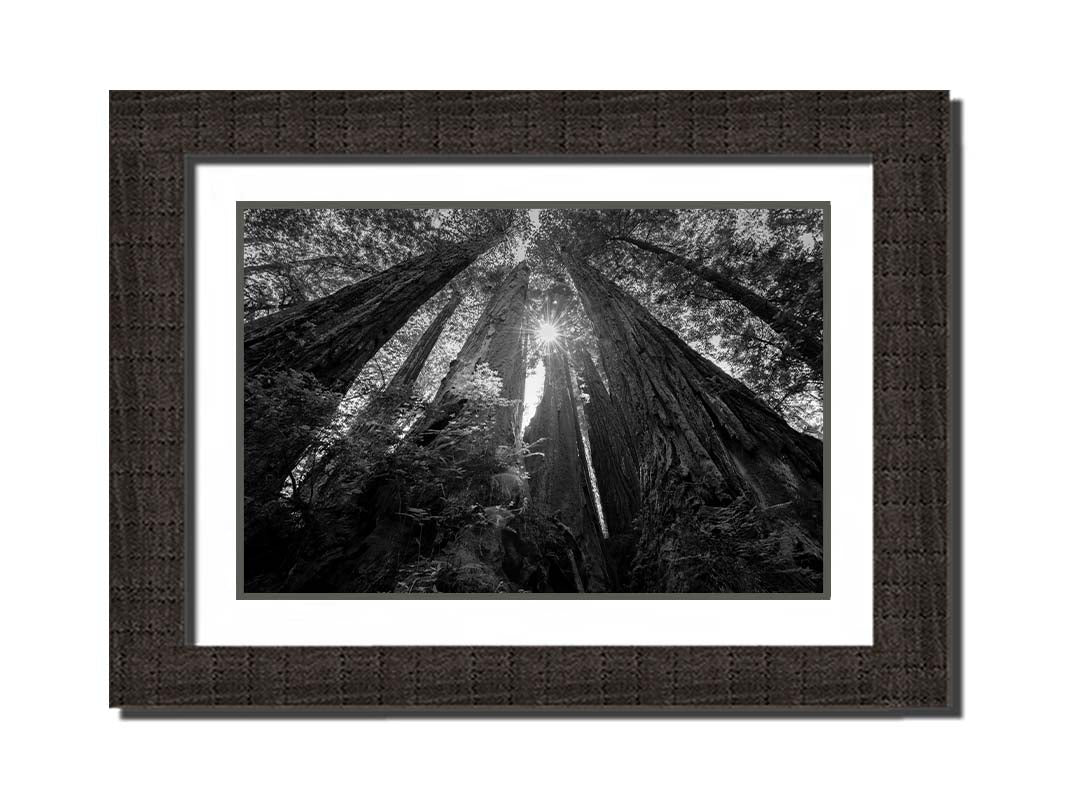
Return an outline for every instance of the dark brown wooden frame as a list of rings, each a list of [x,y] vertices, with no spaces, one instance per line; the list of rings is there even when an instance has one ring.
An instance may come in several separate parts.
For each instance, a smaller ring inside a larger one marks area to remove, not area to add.
[[[454,710],[817,711],[959,714],[958,532],[950,515],[956,461],[949,456],[957,420],[952,369],[956,348],[950,258],[958,262],[958,237],[950,234],[950,184],[958,184],[958,118],[944,92],[120,92],[110,96],[110,704],[130,709]],[[871,157],[874,167],[875,370],[874,447],[875,526],[873,647],[355,647],[307,648],[197,647],[184,644],[184,376],[183,163],[187,154],[208,155],[698,156],[798,158]]]

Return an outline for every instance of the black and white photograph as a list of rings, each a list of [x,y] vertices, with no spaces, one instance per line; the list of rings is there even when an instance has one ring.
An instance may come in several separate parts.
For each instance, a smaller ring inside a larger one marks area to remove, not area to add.
[[[237,207],[240,308],[236,310],[241,355],[238,586],[242,597],[373,596],[827,596],[830,535],[824,531],[824,447],[829,431],[829,374],[825,375],[830,209],[826,202],[667,204],[297,204],[240,202]]]

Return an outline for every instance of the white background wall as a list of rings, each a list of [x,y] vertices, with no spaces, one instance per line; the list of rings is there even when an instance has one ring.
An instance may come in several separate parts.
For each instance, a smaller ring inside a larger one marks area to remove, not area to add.
[[[1063,425],[1064,159],[1055,146],[1064,139],[1061,20],[1053,4],[821,3],[531,3],[426,3],[324,4],[299,2],[145,4],[141,3],[15,4],[5,9],[3,60],[2,280],[3,455],[0,573],[4,625],[3,788],[9,797],[292,797],[303,796],[552,797],[675,796],[820,797],[1050,796],[1062,791],[1064,608]],[[966,507],[965,522],[965,715],[963,719],[746,719],[740,720],[476,719],[129,721],[106,708],[106,375],[107,88],[950,88],[965,104]],[[139,34],[145,23],[166,27],[169,39]]]

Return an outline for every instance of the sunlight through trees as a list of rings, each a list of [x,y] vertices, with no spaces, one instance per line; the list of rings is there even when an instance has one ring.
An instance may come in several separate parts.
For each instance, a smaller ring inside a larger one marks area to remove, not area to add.
[[[244,586],[248,592],[813,592],[822,586],[823,225],[822,210],[803,208],[562,208],[526,209],[446,208],[271,208],[246,211],[244,233]]]

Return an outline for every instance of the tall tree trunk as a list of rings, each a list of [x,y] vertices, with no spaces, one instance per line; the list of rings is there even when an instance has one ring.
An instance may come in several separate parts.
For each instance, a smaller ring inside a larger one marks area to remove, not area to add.
[[[371,482],[359,498],[347,503],[329,504],[315,511],[338,542],[325,557],[311,559],[295,571],[288,584],[287,591],[330,591],[387,592],[394,589],[399,569],[434,547],[433,541],[423,541],[424,528],[409,512],[410,507],[427,508],[442,500],[439,486],[411,485],[390,475]],[[443,380],[433,405],[438,411],[428,414],[408,437],[426,446],[433,445],[472,397],[472,379],[481,364],[501,377],[500,400],[508,402],[495,410],[485,445],[491,451],[504,446],[514,455],[519,441],[525,383],[525,344],[524,317],[529,271],[524,262],[515,268],[496,291]],[[490,529],[468,525],[456,533],[434,557],[437,564],[444,567],[449,591],[492,592],[508,581],[503,569],[503,543],[513,511],[500,508],[486,515]],[[470,500],[488,506],[493,501],[494,483],[487,481],[473,492]],[[513,481],[500,481],[501,490],[515,495]],[[460,491],[459,486],[447,485],[447,493]],[[496,500],[502,507],[506,500],[498,493]],[[524,486],[516,493],[520,499],[526,495]],[[456,442],[457,452],[467,443]]]
[[[260,305],[245,303],[243,310],[245,316],[245,324],[249,324],[254,320],[247,316],[261,312],[268,312],[268,315],[284,309],[297,305],[299,301],[286,302],[276,305]]]
[[[562,531],[573,538],[581,559],[579,591],[608,592],[612,587],[609,568],[606,561],[577,413],[576,400],[568,356],[563,346],[550,343],[545,354],[545,384],[541,402],[525,434],[531,454],[526,458],[531,502],[541,513],[561,527]]]
[[[245,378],[285,373],[306,373],[326,389],[343,395],[363,367],[427,300],[488,249],[503,240],[504,233],[496,232],[467,241],[445,244],[323,298],[255,320],[245,326],[244,349]],[[245,495],[252,507],[276,498],[289,472],[314,439],[316,429],[330,418],[307,414],[298,435],[290,435],[283,446],[261,447],[261,442],[247,442],[250,451],[277,450],[268,463],[246,457],[245,472]],[[246,393],[246,416],[255,412]]]
[[[568,257],[567,265],[599,342],[604,367],[620,417],[636,439],[641,486],[641,507],[637,526],[640,537],[633,572],[634,589],[642,592],[746,592],[817,591],[822,580],[822,442],[794,431],[749,390],[693,350],[582,257]]]
[[[309,373],[327,388],[337,391],[345,391],[365,364],[419,307],[487,250],[503,240],[504,233],[494,232],[465,242],[443,244],[425,253],[318,300],[256,320],[246,326],[244,341],[244,363],[246,375],[281,368]]]
[[[723,295],[743,306],[756,317],[764,322],[782,338],[789,349],[806,362],[816,375],[822,377],[823,347],[823,332],[811,330],[787,310],[770,301],[761,295],[718,271],[707,267],[695,260],[685,257],[646,240],[628,236],[619,236],[610,240],[624,242],[638,249],[655,254],[666,260],[677,264],[708,283]]]
[[[410,400],[417,381],[444,328],[453,315],[461,300],[461,295],[456,291],[446,302],[418,340],[388,384],[372,396],[365,407],[360,411],[345,436],[349,442],[357,442],[378,430],[395,424],[401,407]],[[319,499],[320,505],[330,503],[330,497],[340,492],[350,492],[359,488],[345,482],[345,469],[343,463],[338,463],[334,452],[327,452],[315,466],[315,474],[309,475],[303,482]],[[310,503],[313,498],[306,498]]]
[[[608,530],[613,537],[626,535],[640,508],[639,464],[632,437],[601,378],[588,351],[583,349],[579,357],[583,384],[589,398],[586,405],[592,463]]]
[[[427,360],[437,343],[444,328],[454,313],[461,300],[461,296],[457,291],[448,300],[418,340],[388,384],[368,402],[356,423],[357,429],[364,422],[388,422],[398,405],[409,399],[417,381]]]
[[[464,526],[437,555],[444,568],[444,591],[495,592],[507,587],[519,571],[507,568],[518,548],[521,505],[525,504],[528,491],[516,461],[521,443],[528,339],[526,328],[526,309],[530,267],[523,261],[513,269],[495,293],[442,381],[434,403],[438,411],[423,422],[421,435],[424,440],[444,430],[470,400],[473,380],[480,365],[486,367],[500,377],[499,405],[490,423],[485,447],[513,463],[513,468],[492,476],[487,486],[467,492],[467,499],[484,507],[485,523]],[[458,442],[462,448],[470,443]]]
[[[525,329],[525,313],[530,269],[524,261],[514,268],[497,290],[465,342],[441,383],[433,403],[438,410],[420,426],[424,430],[439,431],[467,401],[477,367],[481,365],[493,371],[501,380],[500,398],[508,403],[495,414],[493,443],[515,449],[521,442],[522,403],[525,392],[527,335]]]

